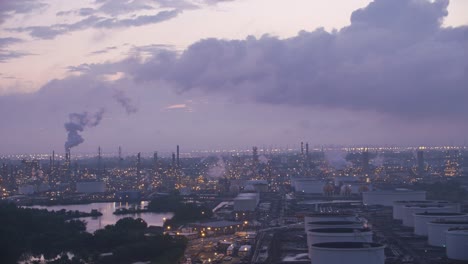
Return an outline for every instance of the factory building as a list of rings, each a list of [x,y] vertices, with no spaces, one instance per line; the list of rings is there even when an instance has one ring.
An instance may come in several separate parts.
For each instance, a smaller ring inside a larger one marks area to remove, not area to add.
[[[79,193],[102,193],[106,191],[106,185],[104,182],[100,181],[85,181],[81,182],[77,182],[76,185],[76,192]]]
[[[397,201],[406,200],[411,201],[426,200],[426,191],[416,191],[405,189],[398,189],[389,191],[387,190],[383,191],[383,190],[363,192],[363,205],[376,205],[389,206],[393,206],[394,202]]]
[[[428,234],[428,223],[434,221],[468,221],[468,214],[460,213],[418,213],[414,214],[414,233],[417,235],[423,236],[427,236]]]
[[[462,261],[468,261],[468,229],[464,228],[457,228],[453,229],[449,229],[446,233],[446,249],[447,257],[450,259]]]
[[[311,263],[316,264],[339,264],[346,263],[355,264],[360,264],[364,263],[369,264],[384,264],[385,262],[384,245],[376,243],[360,242],[330,242],[328,243],[323,243],[313,244],[310,248]]]
[[[234,199],[234,211],[255,211],[260,199],[258,193],[241,193],[235,198]]]
[[[445,247],[446,245],[446,233],[449,229],[454,228],[468,228],[468,221],[433,221],[427,224],[428,230],[428,241],[429,245],[439,247]]]
[[[295,179],[291,179],[291,185],[293,189],[297,192],[308,194],[323,194],[324,192],[324,187],[327,183],[327,182],[309,178],[293,178]]]

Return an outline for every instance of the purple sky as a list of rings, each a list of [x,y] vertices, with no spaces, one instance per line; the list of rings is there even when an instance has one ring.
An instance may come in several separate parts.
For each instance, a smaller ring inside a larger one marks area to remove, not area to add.
[[[205,0],[103,0],[75,1],[66,7],[62,1],[3,0],[0,5],[0,111],[2,118],[0,129],[0,154],[12,153],[62,151],[67,140],[66,122],[70,140],[85,141],[71,150],[78,152],[93,152],[100,144],[106,152],[116,151],[119,144],[128,152],[161,150],[170,151],[178,143],[186,150],[218,148],[248,148],[253,145],[266,146],[284,146],[307,140],[312,145],[330,144],[361,145],[387,144],[396,145],[436,145],[463,144],[468,134],[468,1],[427,0],[323,1],[297,0],[292,1],[238,0],[227,1]]]

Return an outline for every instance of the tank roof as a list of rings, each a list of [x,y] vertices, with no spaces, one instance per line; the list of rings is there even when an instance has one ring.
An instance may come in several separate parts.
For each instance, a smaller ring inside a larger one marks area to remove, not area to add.
[[[324,243],[319,243],[311,245],[314,246],[312,247],[323,248],[344,249],[354,249],[375,248],[379,248],[385,246],[383,245],[378,243],[366,242],[328,242]]]
[[[360,224],[360,222],[354,221],[314,221],[312,222],[307,223],[310,224],[327,225],[338,225],[355,224]]]
[[[308,213],[304,216],[322,217],[337,216],[354,216],[356,215],[352,213],[336,212],[329,212],[327,213]]]
[[[468,215],[465,213],[459,213],[441,212],[436,212],[438,213],[430,212],[426,212],[422,213],[417,213],[414,215],[423,216],[461,216]]]
[[[458,235],[468,236],[468,228],[464,227],[456,227],[454,228],[450,228],[447,232],[447,234]]]
[[[452,221],[448,220],[437,220],[429,222],[432,224],[455,224],[455,225],[457,224],[468,225],[468,219],[467,221],[453,220]]]
[[[371,230],[368,228],[319,228],[317,229],[310,229],[309,232],[322,233],[346,233],[363,232],[368,232]]]

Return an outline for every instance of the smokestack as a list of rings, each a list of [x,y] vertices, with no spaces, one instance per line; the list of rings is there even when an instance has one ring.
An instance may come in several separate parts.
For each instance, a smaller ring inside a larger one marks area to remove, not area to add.
[[[172,168],[175,168],[176,162],[176,157],[175,153],[172,153]]]
[[[98,150],[97,163],[97,178],[100,179],[102,178],[102,153],[101,148],[102,147],[98,146]]]
[[[140,172],[141,168],[141,154],[140,151],[137,155],[137,162],[136,166],[137,170],[137,177],[140,177],[141,176]]]
[[[153,155],[153,160],[154,170],[155,172],[158,168],[158,153],[155,151]]]
[[[417,166],[418,174],[419,176],[423,176],[424,172],[424,153],[422,149],[423,148],[419,148],[419,150],[417,152],[417,162],[418,168]]]
[[[370,173],[369,168],[369,162],[370,158],[369,155],[368,148],[365,148],[363,153],[362,154],[362,166],[363,172],[364,174],[368,174]]]
[[[177,157],[176,155],[177,163],[177,167],[180,167],[179,154],[180,154],[179,149],[179,145],[177,145]]]

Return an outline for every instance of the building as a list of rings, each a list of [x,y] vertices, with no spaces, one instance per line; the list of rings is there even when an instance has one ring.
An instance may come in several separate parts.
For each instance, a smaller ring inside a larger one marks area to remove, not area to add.
[[[79,193],[101,193],[106,192],[106,186],[105,182],[101,181],[84,181],[80,182],[77,182],[76,185],[76,192]]]

